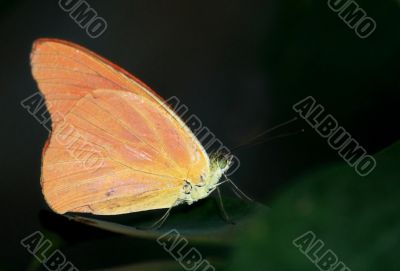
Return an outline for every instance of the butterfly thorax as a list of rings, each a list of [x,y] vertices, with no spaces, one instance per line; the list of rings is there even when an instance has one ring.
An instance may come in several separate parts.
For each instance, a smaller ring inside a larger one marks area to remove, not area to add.
[[[201,181],[197,184],[193,184],[190,180],[186,180],[179,198],[179,203],[184,202],[190,205],[190,204],[208,196],[210,194],[218,187],[219,181],[223,174],[227,171],[229,167],[231,162],[231,158],[226,156],[220,157],[216,156],[210,159],[210,169],[209,173],[205,176],[201,176],[199,177]]]

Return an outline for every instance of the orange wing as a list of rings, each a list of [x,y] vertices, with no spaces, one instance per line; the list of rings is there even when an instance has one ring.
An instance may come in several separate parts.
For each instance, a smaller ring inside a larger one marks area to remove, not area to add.
[[[81,97],[96,89],[113,89],[133,92],[141,96],[154,100],[158,103],[162,103],[162,99],[158,95],[142,82],[121,68],[98,55],[78,45],[63,40],[53,39],[39,39],[34,42],[31,54],[31,60],[32,72],[40,90],[45,96],[47,105],[56,107],[58,112],[65,114]],[[53,120],[53,128],[57,122]],[[53,110],[49,109],[51,115]]]
[[[52,134],[43,154],[42,171],[42,190],[51,208],[60,214],[69,211],[99,214],[116,214],[171,207],[177,200],[186,179],[195,184],[200,182],[200,176],[209,174],[209,159],[201,145],[178,117],[146,86],[122,70],[82,48],[65,42],[50,40],[40,40],[34,44],[32,55],[32,70],[40,89],[44,94],[53,122]]]

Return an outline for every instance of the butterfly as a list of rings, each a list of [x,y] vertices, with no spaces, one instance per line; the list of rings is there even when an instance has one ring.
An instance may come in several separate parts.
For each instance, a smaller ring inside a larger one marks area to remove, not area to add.
[[[76,212],[104,215],[112,215],[168,208],[185,203],[190,204],[206,197],[221,184],[220,179],[229,168],[231,161],[231,155],[218,155],[210,157],[196,137],[179,117],[165,102],[160,96],[131,74],[100,56],[78,45],[63,40],[53,39],[39,39],[34,42],[31,54],[31,63],[32,73],[40,91],[44,97],[52,121],[50,134],[42,151],[41,184],[43,196],[51,209],[57,213]]]

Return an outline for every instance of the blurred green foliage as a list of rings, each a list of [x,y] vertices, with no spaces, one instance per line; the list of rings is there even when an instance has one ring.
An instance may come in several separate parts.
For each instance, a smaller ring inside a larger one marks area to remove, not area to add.
[[[326,244],[322,251],[330,249],[352,270],[383,270],[387,271],[398,270],[398,252],[400,248],[400,217],[398,213],[400,204],[399,168],[400,142],[375,155],[377,167],[368,177],[361,177],[356,174],[353,169],[342,163],[328,166],[298,179],[290,189],[280,195],[272,205],[272,210],[268,214],[260,213],[243,232],[238,239],[236,249],[232,257],[232,262],[228,270],[298,270],[319,270],[315,265],[292,244],[293,240],[308,231],[312,231]]]

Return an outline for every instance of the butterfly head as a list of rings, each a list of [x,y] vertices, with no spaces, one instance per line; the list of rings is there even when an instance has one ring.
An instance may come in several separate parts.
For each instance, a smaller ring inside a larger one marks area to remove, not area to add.
[[[200,182],[194,184],[188,180],[185,180],[180,198],[180,200],[190,204],[208,196],[210,194],[218,187],[220,179],[224,173],[228,170],[232,160],[233,155],[222,155],[212,155],[210,158],[210,172],[204,176],[200,176]]]

